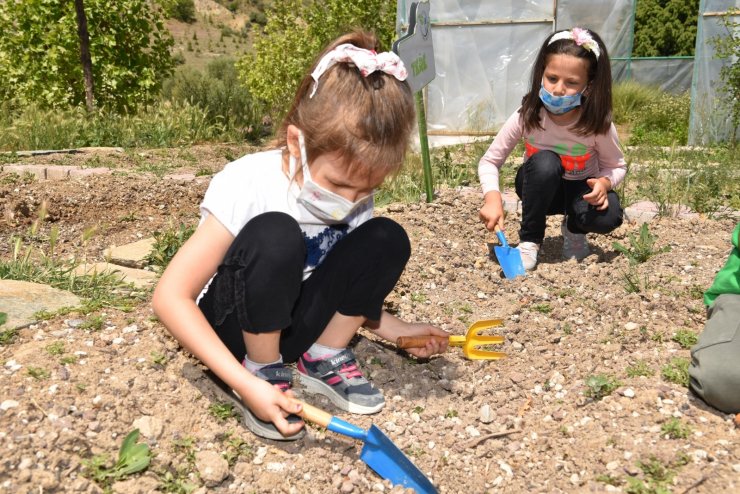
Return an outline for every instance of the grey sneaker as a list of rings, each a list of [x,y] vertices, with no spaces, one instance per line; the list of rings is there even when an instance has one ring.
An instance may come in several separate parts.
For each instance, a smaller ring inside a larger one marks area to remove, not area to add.
[[[575,259],[579,261],[591,254],[585,234],[571,233],[568,229],[564,219],[561,225],[561,233],[563,237],[563,249],[562,254],[564,259]]]
[[[382,393],[371,385],[363,376],[357,365],[356,357],[350,349],[344,349],[338,354],[329,358],[312,360],[305,352],[300,358],[297,364],[300,379],[307,393],[321,394],[330,399],[335,406],[350,413],[363,414],[374,414],[384,407],[385,401]]]
[[[533,270],[537,263],[537,258],[540,247],[540,245],[532,242],[520,242],[517,248],[520,252],[523,266],[526,270]]]
[[[266,422],[255,416],[252,412],[242,401],[238,394],[234,391],[232,391],[235,398],[234,403],[242,413],[245,425],[251,432],[258,436],[269,439],[280,441],[289,441],[299,439],[305,435],[305,429],[302,429],[297,433],[292,436],[283,436],[278,430],[272,422]],[[290,389],[293,376],[293,371],[282,364],[274,364],[262,368],[253,375],[267,381],[277,387],[282,391]],[[296,415],[290,415],[285,419],[290,423],[300,422],[302,420]]]

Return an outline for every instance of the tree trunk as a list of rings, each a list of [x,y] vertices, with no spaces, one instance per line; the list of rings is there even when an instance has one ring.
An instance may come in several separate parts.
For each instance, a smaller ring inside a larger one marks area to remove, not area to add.
[[[80,41],[80,58],[83,70],[85,85],[85,95],[86,105],[88,112],[92,112],[94,108],[94,101],[92,64],[89,46],[89,35],[87,27],[87,22],[84,7],[84,0],[75,0],[76,15],[78,28],[78,34]]]

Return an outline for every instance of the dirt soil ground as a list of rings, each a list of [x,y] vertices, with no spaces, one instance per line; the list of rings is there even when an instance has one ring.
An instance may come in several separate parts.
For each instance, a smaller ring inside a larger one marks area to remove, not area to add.
[[[353,344],[366,374],[386,395],[387,406],[374,416],[349,416],[320,398],[307,396],[308,401],[358,425],[380,427],[444,493],[523,492],[630,492],[719,493],[740,492],[740,431],[729,416],[706,406],[681,385],[664,378],[662,370],[678,358],[689,359],[689,351],[672,338],[679,332],[700,333],[705,316],[701,295],[727,257],[734,219],[657,219],[650,223],[658,247],[671,247],[632,270],[639,292],[629,292],[625,278],[629,261],[611,247],[614,241],[630,246],[628,234],[638,232],[638,225],[626,223],[611,235],[588,237],[594,253],[582,263],[560,261],[559,217],[551,217],[539,267],[525,278],[506,280],[491,253],[491,239],[477,219],[481,198],[477,189],[441,190],[434,203],[394,204],[378,210],[406,227],[413,245],[412,259],[386,307],[404,319],[430,322],[459,335],[478,319],[502,318],[505,360],[467,361],[458,348],[428,361],[417,361],[363,330]],[[359,459],[361,444],[309,425],[307,437],[293,444],[256,439],[235,417],[217,418],[214,406],[222,401],[210,391],[195,360],[180,348],[153,315],[148,296],[131,312],[107,310],[90,315],[61,315],[21,330],[11,344],[0,347],[0,402],[8,404],[0,412],[0,493],[101,492],[101,487],[82,475],[84,460],[103,453],[114,459],[125,435],[138,426],[155,456],[147,471],[113,483],[113,492],[187,492],[187,483],[203,492],[244,493],[403,492],[381,479]],[[107,154],[18,158],[18,162],[112,167],[113,174],[61,181],[36,181],[0,176],[0,257],[10,258],[10,235],[25,235],[43,200],[50,214],[35,242],[42,249],[51,224],[60,227],[59,255],[102,261],[105,247],[126,244],[183,222],[194,225],[209,176],[179,180],[144,171],[152,168],[172,173],[214,171],[246,149],[226,146]],[[601,400],[589,396],[588,376],[605,374],[619,381],[615,389]],[[85,330],[82,322],[98,315],[104,322],[100,331]],[[508,221],[509,240],[515,245],[518,214]],[[84,242],[81,234],[93,226],[97,233]],[[45,369],[49,376],[31,376],[30,369]],[[62,355],[52,355],[50,348],[63,348]]]

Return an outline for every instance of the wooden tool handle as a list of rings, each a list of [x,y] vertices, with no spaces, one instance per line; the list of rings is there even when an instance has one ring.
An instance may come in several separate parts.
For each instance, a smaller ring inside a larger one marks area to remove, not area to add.
[[[410,348],[415,347],[421,347],[425,346],[428,341],[433,340],[437,340],[440,342],[444,342],[448,341],[449,337],[444,336],[432,335],[423,335],[421,336],[417,336],[399,337],[396,342],[397,346],[402,349]]]
[[[326,428],[333,417],[330,413],[298,400],[294,400],[301,404],[302,408],[298,415],[305,420]]]

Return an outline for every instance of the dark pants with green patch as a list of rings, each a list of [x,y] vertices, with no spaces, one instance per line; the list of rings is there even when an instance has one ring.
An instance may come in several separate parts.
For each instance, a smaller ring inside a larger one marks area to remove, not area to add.
[[[692,361],[689,368],[690,382],[690,389],[708,404],[717,409],[726,413],[740,413],[740,294],[723,294],[716,298],[715,303],[710,307],[705,328],[701,334],[697,343],[691,350]]]

